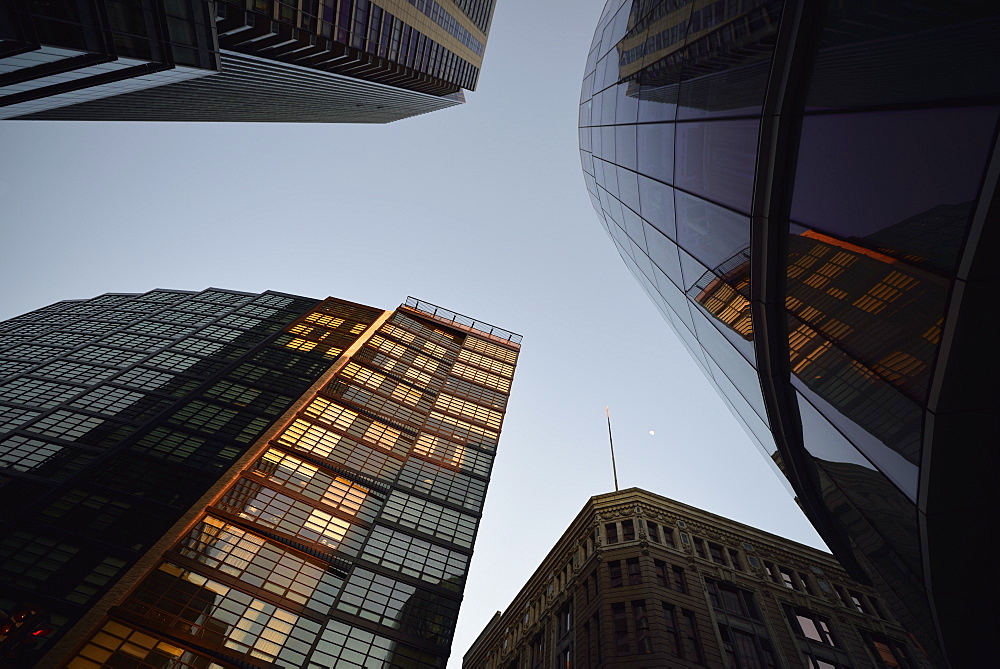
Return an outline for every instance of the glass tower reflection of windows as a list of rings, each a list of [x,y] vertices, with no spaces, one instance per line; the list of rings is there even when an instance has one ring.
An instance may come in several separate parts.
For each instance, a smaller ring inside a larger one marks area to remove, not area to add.
[[[606,4],[587,59],[579,114],[580,150],[586,187],[601,221],[622,258],[752,437],[785,473],[810,518],[839,558],[860,576],[867,572],[938,663],[950,652],[957,667],[980,660],[965,639],[973,627],[988,636],[986,618],[973,613],[977,587],[944,548],[973,515],[995,517],[987,474],[969,477],[966,462],[979,460],[983,471],[993,470],[973,444],[989,435],[994,393],[983,391],[992,362],[967,360],[958,352],[990,349],[975,321],[993,290],[991,265],[1000,101],[997,7],[984,1],[948,8],[932,1],[880,10],[861,2],[806,3],[790,0],[721,3],[612,0]]]

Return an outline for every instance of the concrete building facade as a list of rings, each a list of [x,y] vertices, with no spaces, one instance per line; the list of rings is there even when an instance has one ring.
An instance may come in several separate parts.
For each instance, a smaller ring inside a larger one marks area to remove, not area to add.
[[[829,554],[643,490],[634,488],[592,497],[504,612],[498,612],[463,658],[464,669],[487,669],[710,668],[909,669],[933,666],[891,614],[874,589],[855,582]]]

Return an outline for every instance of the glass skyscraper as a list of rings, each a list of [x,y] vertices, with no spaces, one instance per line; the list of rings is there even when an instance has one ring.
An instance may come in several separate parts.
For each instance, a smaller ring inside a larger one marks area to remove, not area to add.
[[[159,290],[139,295],[114,294],[51,305],[0,324],[0,584],[0,662],[7,666],[55,665],[85,668],[105,666],[258,667],[445,666],[519,350],[520,336],[412,298],[392,312],[332,298],[321,300],[270,292],[258,295],[211,289],[199,293]]]
[[[994,579],[977,577],[969,562],[989,558],[996,524],[994,418],[1000,408],[992,385],[999,368],[991,347],[990,300],[997,276],[991,260],[997,241],[998,120],[1000,111],[1000,7],[991,2],[736,1],[609,0],[601,17],[586,64],[579,120],[584,179],[595,209],[623,259],[757,445],[785,473],[801,505],[838,559],[858,578],[871,580],[937,666],[983,666],[997,620]]]
[[[49,2],[31,0],[0,5],[0,118],[75,120],[266,121],[383,123],[464,103],[463,89],[475,90],[496,0],[151,0],[64,0]]]

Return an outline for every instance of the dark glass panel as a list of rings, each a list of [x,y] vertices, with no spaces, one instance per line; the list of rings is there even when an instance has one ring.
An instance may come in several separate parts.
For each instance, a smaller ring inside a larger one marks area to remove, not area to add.
[[[637,169],[637,130],[635,125],[624,125],[615,127],[616,164],[633,170]]]
[[[916,516],[916,508],[885,476],[870,465],[816,458],[822,480],[826,477],[830,483],[823,486],[824,499],[835,517],[844,525],[860,550],[869,559],[886,562],[899,561],[891,572],[920,576],[922,572]],[[809,431],[804,423],[804,439],[809,451],[824,452],[839,458],[845,447],[817,443],[838,433],[831,428]],[[812,419],[823,420],[817,413],[807,411],[804,415],[810,429],[821,427]]]
[[[749,212],[751,202],[759,125],[759,119],[680,123],[676,127],[675,166],[676,172],[674,184],[678,187],[743,212]]]
[[[674,177],[674,124],[645,124],[637,126],[638,164],[638,171],[660,181],[671,183]]]
[[[633,93],[633,82],[625,82],[618,84],[615,88],[617,100],[616,115],[616,123],[620,124],[627,123],[635,123],[638,118],[638,110],[639,102]]]
[[[757,373],[750,361],[745,357],[746,351],[738,351],[733,342],[727,339],[708,319],[704,314],[697,310],[692,310],[692,315],[696,323],[698,338],[711,360],[718,366],[728,379],[738,390],[740,395],[757,413],[761,420],[767,423],[767,415]],[[739,408],[739,403],[730,396],[731,401]],[[735,337],[744,344],[749,343]],[[714,374],[722,387],[721,380]]]
[[[612,126],[601,127],[601,149],[599,157],[604,160],[611,162],[616,162],[617,149],[616,142],[616,128]]]
[[[680,291],[674,284],[682,283],[681,268],[676,245],[658,231],[647,224],[645,230],[645,237],[649,256],[672,281],[670,289],[681,295]]]
[[[645,220],[671,239],[676,239],[676,233],[673,188],[639,174],[640,213]]]
[[[704,6],[712,11],[711,26],[701,25],[701,30],[705,32],[685,49],[679,94],[678,119],[759,114],[770,73],[771,60],[783,2],[772,2],[754,7],[749,3],[714,3]]]
[[[716,268],[749,247],[750,239],[750,223],[749,218],[690,195],[681,191],[676,191],[675,198],[678,242],[682,247],[709,267]]]
[[[1000,32],[999,5],[993,0],[944,3],[934,0],[917,0],[913,2],[874,4],[860,0],[830,0],[827,12],[806,105],[813,108],[852,108],[865,106],[905,104],[997,95],[1000,91]]]
[[[887,447],[916,467],[920,462],[923,416],[921,407],[878,377],[856,360],[839,349],[813,330],[790,316],[789,322],[793,384],[826,409],[824,413],[844,431],[853,435],[858,444],[863,446],[865,451],[878,455],[880,460],[896,460],[886,451]]]
[[[597,97],[601,97],[601,110],[600,121],[601,125],[612,125],[615,123],[616,103],[616,92],[612,87],[602,92]]]
[[[977,199],[982,174],[996,134],[997,107],[978,107],[909,111],[814,115],[804,118],[792,206],[792,219],[833,233],[858,244],[918,262],[950,271],[955,267],[968,222],[968,203]],[[944,229],[934,223],[945,222]]]
[[[645,252],[647,248],[643,226],[644,226],[642,219],[629,208],[622,207],[626,231],[631,239]]]
[[[637,173],[618,167],[617,172],[620,200],[635,212],[640,212],[640,203],[638,177]]]

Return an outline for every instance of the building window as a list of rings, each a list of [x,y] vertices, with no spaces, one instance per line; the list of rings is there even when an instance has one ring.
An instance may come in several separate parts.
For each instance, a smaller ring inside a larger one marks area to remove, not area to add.
[[[776,583],[782,583],[782,582],[778,573],[778,569],[776,565],[769,562],[764,563],[766,573],[770,580]]]
[[[633,619],[633,623],[635,628],[637,643],[638,654],[647,654],[652,653],[652,645],[649,630],[648,619],[644,600],[632,601]]]
[[[914,669],[915,665],[909,655],[903,643],[862,630],[862,634],[868,647],[875,659],[878,667],[885,669]]]
[[[672,580],[674,589],[681,593],[687,593],[687,587],[685,573],[683,568],[679,566],[674,566],[672,569]]]
[[[660,587],[670,587],[667,578],[667,564],[659,560],[654,560],[654,567],[657,583]]]
[[[789,570],[783,567],[779,567],[780,581],[781,584],[790,589],[797,590],[797,588],[794,579],[794,574]]]
[[[851,665],[843,664],[834,660],[817,656],[810,651],[808,652],[803,652],[808,661],[808,669],[852,669]]]
[[[623,541],[633,541],[635,538],[635,533],[634,524],[632,520],[625,520],[620,524],[622,524],[623,536]]]
[[[848,591],[850,602],[857,611],[866,614],[870,615],[871,613],[865,603],[863,595],[854,591]]]
[[[559,652],[556,667],[559,669],[572,669],[572,655],[571,648],[566,648]]]
[[[695,551],[697,556],[703,559],[707,559],[707,552],[705,548],[705,543],[701,538],[694,538],[694,543]]]
[[[569,599],[560,610],[559,617],[559,625],[560,635],[567,633],[572,630],[573,620],[573,600]]]
[[[672,548],[676,547],[674,532],[671,528],[663,527],[663,536],[664,544]]]
[[[734,669],[771,669],[779,667],[772,644],[769,639],[763,638],[742,630],[724,625],[719,625],[719,630],[723,641],[724,651],[728,659],[728,665]]]
[[[787,607],[786,611],[793,628],[799,635],[823,644],[836,647],[836,643],[828,620],[806,609]]]
[[[683,651],[683,656],[687,659],[697,664],[704,664],[704,657],[695,615],[693,611],[683,609],[680,616],[681,640]]]
[[[662,605],[666,626],[666,632],[665,639],[668,653],[676,657],[682,657],[680,634],[677,618],[676,608],[672,605],[664,602]]]
[[[592,628],[594,636],[594,646],[596,649],[596,659],[599,664],[602,661],[603,655],[603,645],[600,621],[600,613],[596,611],[592,618]]]
[[[534,669],[542,669],[544,666],[544,659],[545,655],[544,650],[544,634],[539,633],[531,643],[531,652],[532,662],[531,667]]]
[[[738,571],[742,571],[744,570],[740,559],[738,551],[731,548],[727,549],[727,551],[733,568]]]
[[[625,603],[616,603],[612,605],[613,627],[616,651],[616,655],[621,656],[629,655],[630,650],[627,626],[626,607]]]
[[[626,560],[630,585],[637,585],[642,583],[641,568],[638,558],[630,558]]]
[[[815,592],[811,586],[809,578],[807,574],[800,572],[798,575],[801,584],[803,588],[806,593],[811,595],[815,595]]]
[[[650,541],[657,543],[661,543],[659,528],[657,524],[652,522],[647,521],[647,531]]]
[[[607,544],[610,545],[618,543],[618,538],[617,525],[614,523],[609,523],[605,525],[605,529]]]
[[[725,565],[727,564],[722,546],[711,542],[708,543],[709,554],[712,561],[718,564]]]
[[[608,561],[610,585],[613,588],[623,586],[622,574],[620,561]]]
[[[760,620],[760,615],[756,606],[751,592],[738,588],[733,583],[721,582],[706,578],[706,584],[712,604],[715,609],[739,616]]]

